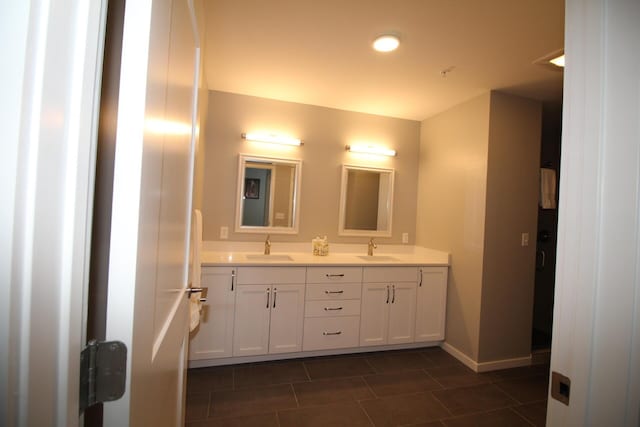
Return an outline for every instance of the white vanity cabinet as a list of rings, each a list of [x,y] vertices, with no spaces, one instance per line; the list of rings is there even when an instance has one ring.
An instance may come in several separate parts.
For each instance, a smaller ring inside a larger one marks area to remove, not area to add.
[[[417,272],[417,267],[363,267],[362,299],[360,329],[360,346],[410,343],[414,341],[416,304]]]
[[[416,313],[415,342],[438,341],[444,340],[445,331],[448,267],[419,267],[418,272],[417,301]]]
[[[303,351],[358,347],[360,316],[362,267],[342,267],[330,266],[328,267],[308,267],[307,272],[307,284],[305,310]]]
[[[238,267],[237,272],[237,290],[233,342],[233,356],[249,356],[280,353],[297,352],[302,351],[302,339],[304,312],[305,278],[305,267]]]
[[[236,267],[203,267],[201,274],[201,286],[208,288],[207,301],[202,304],[201,317],[199,327],[190,335],[189,354],[189,360],[197,360],[232,357],[232,348],[234,328],[234,321],[236,286],[235,279]]]

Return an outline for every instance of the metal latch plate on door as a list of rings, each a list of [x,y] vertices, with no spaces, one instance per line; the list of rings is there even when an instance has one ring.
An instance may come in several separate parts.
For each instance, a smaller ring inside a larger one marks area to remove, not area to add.
[[[92,339],[81,353],[80,386],[80,414],[89,407],[97,403],[111,401],[119,399],[125,393],[126,377],[127,349],[124,343],[117,341],[100,342]]]

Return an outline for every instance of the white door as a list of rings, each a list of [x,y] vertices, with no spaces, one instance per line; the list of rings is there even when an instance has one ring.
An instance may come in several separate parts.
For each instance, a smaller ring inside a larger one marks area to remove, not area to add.
[[[416,321],[415,342],[444,340],[446,305],[447,281],[447,267],[425,267],[420,269],[420,276],[417,289],[416,304]]]
[[[389,312],[389,306],[391,299],[391,289],[389,284],[383,283],[364,283],[362,290],[361,315],[360,338],[360,345],[364,346],[369,345],[377,345],[386,344],[387,340]]]
[[[188,0],[141,0],[126,3],[123,34],[114,173],[106,333],[107,340],[122,340],[128,347],[127,382],[125,395],[119,400],[104,405],[104,426],[183,425],[183,394],[188,330],[186,293],[193,165],[196,91],[198,43],[192,17],[194,11]]]
[[[391,299],[389,307],[389,316],[388,336],[387,344],[393,344],[408,343],[413,342],[415,330],[416,289],[416,283],[399,282],[391,284]]]
[[[239,285],[237,289],[235,313],[233,345],[233,356],[241,356],[260,355],[268,353],[269,335],[270,311],[272,303],[271,286],[267,285]]]
[[[273,285],[272,290],[271,315],[270,320],[269,343],[269,353],[276,353],[297,352],[302,350],[302,342],[304,315],[304,308],[305,284],[288,284],[286,285]]]
[[[200,323],[197,329],[191,333],[189,349],[189,360],[195,360],[208,359],[232,356],[233,333],[235,309],[235,267],[203,267],[201,286],[208,288],[208,294],[207,301],[203,303]]]
[[[95,106],[99,89],[106,2],[77,0],[25,1],[4,2],[0,4],[0,50],[4,58],[0,70],[0,126],[3,135],[0,144],[0,329],[0,425],[73,427],[79,424],[79,383],[80,353],[83,340],[83,302],[88,273],[89,245],[97,120]]]

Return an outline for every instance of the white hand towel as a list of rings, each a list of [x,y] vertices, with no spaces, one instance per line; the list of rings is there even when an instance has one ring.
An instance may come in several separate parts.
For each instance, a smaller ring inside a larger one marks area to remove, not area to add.
[[[556,171],[552,169],[546,168],[541,168],[540,173],[540,205],[542,209],[556,209]]]
[[[202,303],[200,300],[201,296],[201,292],[196,292],[191,294],[189,304],[190,319],[189,324],[190,328],[190,332],[193,332],[198,326],[200,322],[200,318],[202,307]]]
[[[201,284],[201,257],[202,235],[202,217],[200,211],[195,209],[192,216],[191,231],[191,239],[189,279],[190,286],[193,288],[200,288]],[[191,332],[198,327],[200,320],[200,316],[202,308],[202,304],[200,300],[201,296],[201,292],[191,293],[189,305],[190,315],[190,330]]]

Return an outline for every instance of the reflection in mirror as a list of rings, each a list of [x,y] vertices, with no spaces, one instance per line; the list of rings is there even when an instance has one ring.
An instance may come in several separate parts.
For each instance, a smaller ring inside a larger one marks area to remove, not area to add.
[[[390,237],[392,232],[392,217],[394,170],[390,169],[372,168],[344,165],[342,175],[339,226],[339,235],[350,236],[379,236]]]
[[[257,156],[252,156],[241,154],[239,158],[235,232],[286,234],[296,234],[298,230],[298,207],[301,166],[301,161]]]

